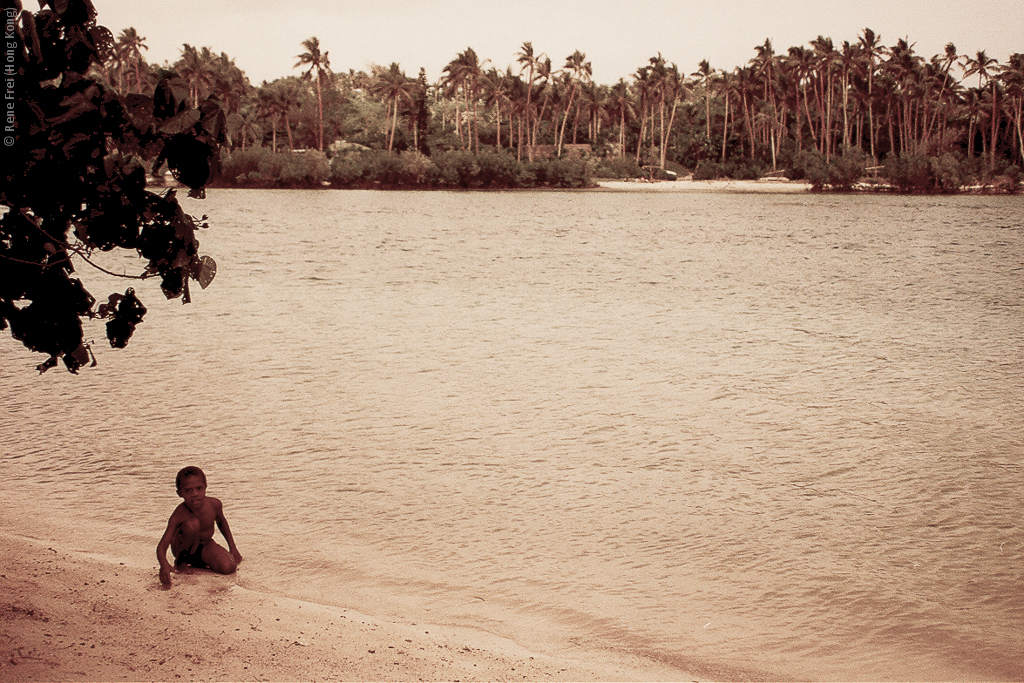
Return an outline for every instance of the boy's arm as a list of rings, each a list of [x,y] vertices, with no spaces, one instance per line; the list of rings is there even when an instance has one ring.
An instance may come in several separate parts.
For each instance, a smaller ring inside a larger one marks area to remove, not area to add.
[[[157,556],[160,567],[159,573],[161,583],[165,585],[169,586],[171,582],[170,580],[171,566],[167,559],[167,552],[170,546],[177,525],[175,519],[176,515],[172,513],[165,531],[157,546]]]
[[[236,546],[229,526],[223,511],[223,506],[218,502],[218,508],[216,518],[217,525],[221,533],[227,542],[229,552],[234,558],[236,562],[241,562],[242,558]]]

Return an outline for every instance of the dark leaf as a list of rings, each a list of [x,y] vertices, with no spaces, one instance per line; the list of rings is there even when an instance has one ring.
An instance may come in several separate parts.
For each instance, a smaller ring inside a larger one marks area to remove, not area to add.
[[[184,272],[181,268],[175,268],[164,273],[161,283],[162,290],[168,299],[176,298],[182,295],[186,280]]]
[[[104,318],[112,317],[116,314],[117,308],[117,304],[123,299],[123,295],[116,293],[111,293],[108,298],[108,302],[99,306],[97,313],[97,317]]]
[[[214,259],[210,256],[204,255],[197,260],[193,265],[193,276],[199,283],[202,289],[206,289],[216,276],[217,269],[217,265]]]
[[[93,21],[96,15],[96,11],[89,0],[57,0],[51,6],[66,24],[87,24]]]
[[[124,348],[135,330],[136,325],[142,322],[146,309],[136,296],[133,289],[129,288],[119,302],[113,319],[108,322],[106,326],[108,340],[113,348]]]
[[[159,126],[158,131],[164,134],[172,135],[191,131],[200,120],[200,112],[194,109],[184,111],[169,119],[164,122]]]
[[[68,302],[76,314],[80,316],[85,316],[89,314],[95,302],[94,298],[84,287],[79,279],[74,279],[70,281],[71,283],[70,294],[68,298]]]
[[[163,154],[172,173],[179,182],[193,189],[201,187],[207,183],[211,175],[211,159],[213,155],[210,147],[188,134],[182,133],[173,136],[165,143]]]
[[[154,109],[154,103],[152,98],[139,94],[128,94],[124,100],[125,106],[131,122],[135,127],[141,131],[147,131],[153,127]]]
[[[72,352],[64,354],[63,358],[65,365],[70,372],[77,374],[79,368],[86,364],[90,361],[91,354],[88,345],[83,342],[79,347]]]
[[[217,145],[223,144],[226,140],[225,123],[225,113],[218,100],[214,98],[209,98],[202,106],[200,110],[202,117],[201,121],[203,131],[209,136],[209,141]]]
[[[56,367],[57,363],[57,356],[51,356],[48,360],[36,366],[37,371],[42,374],[51,368]]]
[[[154,92],[154,116],[161,120],[171,118],[175,116],[186,108],[189,91],[188,86],[182,78],[173,72],[165,72],[161,78]]]

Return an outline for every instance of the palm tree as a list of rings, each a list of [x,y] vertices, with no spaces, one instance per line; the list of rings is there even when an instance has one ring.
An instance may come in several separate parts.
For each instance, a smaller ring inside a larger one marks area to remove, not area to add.
[[[977,51],[975,58],[965,57],[964,72],[964,77],[968,78],[976,74],[979,78],[979,91],[983,89],[983,81],[987,80],[991,88],[991,114],[990,118],[991,132],[989,147],[989,169],[993,169],[995,165],[995,159],[996,139],[999,113],[998,100],[998,79],[994,77],[1001,70],[997,60],[987,56],[986,51]]]
[[[541,122],[548,105],[553,89],[554,72],[550,58],[545,57],[544,59],[538,61],[537,70],[535,76],[539,85],[539,89],[543,94],[544,98],[534,118],[533,130],[531,136],[531,147],[536,146]]]
[[[462,84],[460,79],[455,72],[455,68],[451,62],[448,66],[452,67],[439,83],[439,92],[447,99],[454,103],[454,111],[453,120],[460,143],[460,148],[465,151],[466,147],[465,135],[463,134],[462,122],[463,117],[460,108],[461,104],[460,100]]]
[[[1002,73],[1002,77],[1007,95],[1010,100],[1014,123],[1018,144],[1016,152],[1018,156],[1018,162],[1024,163],[1024,127],[1022,127],[1022,115],[1024,115],[1024,53],[1015,53],[1010,55],[1008,62]]]
[[[750,141],[750,156],[754,156],[755,135],[754,131],[752,105],[756,100],[756,80],[753,68],[749,66],[744,66],[736,68],[736,91],[742,103],[745,126],[740,129],[745,130],[747,137]],[[741,150],[743,146],[743,135],[741,131],[740,138]]]
[[[651,106],[652,95],[656,87],[652,74],[651,66],[643,66],[634,73],[635,88],[639,105],[640,126],[638,136],[636,154],[636,163],[640,166],[642,158],[642,149],[646,132],[647,113]],[[652,146],[653,144],[653,131],[652,133]]]
[[[592,145],[600,141],[603,125],[610,120],[609,108],[610,104],[610,90],[608,86],[591,83],[584,91],[588,124],[588,136]]]
[[[844,151],[848,150],[851,146],[850,142],[851,134],[849,115],[849,107],[850,81],[858,55],[858,50],[847,41],[844,41],[842,49],[837,58],[840,71],[840,83],[843,113],[843,147]]]
[[[876,58],[883,52],[879,37],[869,28],[864,28],[859,40],[861,60],[861,66],[867,78],[867,89],[866,96],[868,107],[869,141],[872,158],[875,164],[879,161],[876,149],[876,131],[873,114],[873,88]]]
[[[520,65],[520,76],[524,70],[528,72],[526,83],[526,102],[525,107],[527,132],[531,129],[530,120],[532,113],[531,103],[535,72],[540,69],[545,54],[535,55],[532,43],[528,41],[523,43],[520,51],[517,55],[517,61]],[[532,147],[535,143],[534,139],[528,146],[528,158],[532,161]],[[549,70],[550,72],[550,60],[548,60]],[[520,145],[520,157],[521,155],[521,143]]]
[[[223,52],[212,62],[213,80],[213,90],[219,97],[224,104],[228,114],[237,113],[241,107],[243,101],[249,94],[252,87],[247,77],[236,65],[233,59]]]
[[[130,27],[120,32],[114,48],[124,61],[126,65],[132,67],[135,76],[137,92],[142,93],[144,89],[141,74],[141,65],[145,63],[140,50],[149,50],[145,42],[146,38],[139,36],[135,28]]]
[[[558,157],[562,155],[564,144],[565,128],[574,99],[581,84],[590,82],[592,74],[592,68],[591,63],[585,61],[586,55],[577,50],[568,56],[562,72],[568,77],[570,90],[568,102],[566,106],[558,141],[557,150]]]
[[[328,52],[321,53],[319,41],[315,36],[301,42],[306,51],[296,57],[299,61],[295,65],[295,69],[306,65],[307,69],[303,73],[304,80],[315,80],[318,105],[318,119],[319,123],[317,141],[318,149],[322,152],[324,147],[323,134],[323,101],[322,90],[331,73]]]
[[[517,161],[522,161],[523,149],[528,146],[529,128],[529,109],[526,104],[528,93],[531,90],[519,75],[515,75],[510,81],[507,93],[510,125],[510,148],[515,145],[517,156]]]
[[[214,57],[209,47],[203,47],[201,51],[188,44],[184,44],[182,50],[182,58],[176,63],[175,67],[179,74],[188,82],[193,106],[198,106],[200,99],[207,97],[214,82],[214,70],[213,65]]]
[[[814,53],[817,70],[818,99],[821,151],[828,160],[833,151],[834,139],[832,128],[833,98],[834,94],[833,79],[833,70],[836,53],[831,39],[820,35],[810,43]]]
[[[272,151],[276,154],[277,148],[277,127],[280,117],[280,112],[274,92],[268,83],[264,82],[262,86],[257,90],[257,113],[259,117],[269,119],[271,123],[272,139]]]
[[[625,157],[625,135],[627,119],[632,119],[636,114],[633,98],[628,85],[624,79],[620,78],[618,82],[612,86],[609,94],[608,111],[610,115],[619,118],[619,155]]]
[[[649,59],[654,101],[658,104],[660,152],[659,156],[660,168],[666,168],[668,138],[673,125],[678,103],[683,91],[682,78],[676,65],[667,63],[660,53]]]
[[[241,148],[246,150],[247,144],[250,140],[254,143],[260,140],[263,134],[263,131],[257,120],[261,115],[258,106],[254,108],[251,104],[245,106],[236,116],[238,121],[237,132],[241,138]]]
[[[468,48],[462,52],[444,68],[444,72],[448,74],[445,81],[451,93],[456,97],[461,90],[467,112],[472,111],[470,124],[472,137],[470,145],[474,152],[479,155],[479,133],[477,117],[477,102],[479,95],[479,83],[482,70],[482,66],[476,53],[472,48]]]
[[[913,122],[913,108],[919,99],[918,76],[921,58],[913,53],[913,45],[904,39],[899,39],[895,45],[888,49],[889,58],[884,65],[885,73],[891,80],[892,89],[889,94],[888,112],[887,116],[890,133],[890,141],[891,151],[895,152],[895,137],[893,131],[894,122],[893,110],[895,110],[896,127],[899,131],[900,145],[900,152],[906,154],[912,153],[917,145]]]
[[[724,96],[725,104],[725,110],[722,136],[721,163],[725,164],[729,126],[730,108],[731,96],[736,90],[738,78],[735,73],[730,73],[722,70],[721,76],[717,83],[718,91]]]
[[[414,87],[417,82],[408,79],[397,63],[393,62],[387,70],[380,67],[374,67],[374,79],[371,85],[371,91],[384,100],[388,105],[388,113],[387,118],[391,121],[388,127],[387,142],[387,150],[389,154],[393,149],[394,138],[397,121],[399,114],[399,103],[403,101],[412,102],[414,98]]]
[[[482,75],[482,81],[485,106],[493,107],[495,114],[496,136],[496,145],[499,151],[502,147],[502,112],[503,108],[509,113],[509,144],[511,148],[513,133],[512,128],[513,124],[512,115],[515,94],[518,90],[517,82],[521,83],[519,77],[513,74],[511,65],[503,72],[493,67]]]
[[[756,57],[749,62],[755,67],[755,71],[763,79],[765,103],[770,106],[770,116],[767,122],[767,133],[772,159],[773,170],[777,170],[777,159],[779,142],[777,138],[777,130],[779,126],[778,108],[776,95],[777,83],[777,60],[770,39],[766,39],[763,45],[755,46]]]
[[[982,110],[983,91],[977,88],[967,88],[962,99],[962,106],[967,115],[968,123],[968,133],[967,138],[968,148],[967,153],[970,158],[974,156],[976,134],[978,129]],[[984,146],[984,134],[982,134],[983,140]]]
[[[272,133],[272,149],[276,154],[277,148],[277,133],[278,125],[283,118],[288,139],[289,150],[294,150],[291,121],[291,114],[299,107],[305,88],[296,77],[278,79],[271,83],[264,82],[257,91],[257,110],[260,116],[269,120]]]
[[[708,59],[703,59],[698,66],[698,70],[691,75],[697,78],[703,88],[704,92],[706,120],[705,135],[709,141],[711,137],[711,116],[710,109],[712,90],[711,85],[711,81],[715,73],[714,69],[711,68]]]
[[[951,42],[946,44],[945,49],[944,69],[942,82],[939,97],[939,102],[942,107],[936,114],[937,118],[942,113],[942,137],[944,140],[946,127],[952,107],[952,103],[948,103],[946,92],[948,88],[950,94],[949,97],[953,97],[958,86],[957,82],[950,78],[950,71],[953,64],[957,62],[958,56],[956,46]]]
[[[803,109],[805,113],[808,128],[813,142],[817,142],[817,136],[811,113],[807,92],[807,88],[813,69],[813,57],[812,52],[801,46],[789,47],[785,65],[793,78],[793,87],[797,89],[796,98],[796,123],[798,151],[802,150],[803,128],[801,117],[800,95],[803,94]]]
[[[278,106],[284,121],[288,138],[289,150],[295,150],[291,120],[292,113],[301,113],[302,102],[308,91],[303,85],[301,80],[293,76],[274,81],[277,87]]]

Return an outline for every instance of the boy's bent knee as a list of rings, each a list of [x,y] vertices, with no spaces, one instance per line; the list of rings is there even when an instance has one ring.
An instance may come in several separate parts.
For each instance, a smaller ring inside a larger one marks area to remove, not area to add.
[[[237,563],[231,555],[218,546],[214,545],[209,553],[204,552],[204,559],[212,571],[221,574],[231,574],[235,572],[237,568]]]
[[[225,575],[229,575],[235,573],[237,566],[233,559],[217,563],[216,565],[211,565],[211,569],[217,573]]]

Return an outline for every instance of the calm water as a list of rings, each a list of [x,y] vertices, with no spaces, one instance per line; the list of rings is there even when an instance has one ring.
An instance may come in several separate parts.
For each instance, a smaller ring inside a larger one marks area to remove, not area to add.
[[[216,191],[190,209],[213,219],[200,241],[221,266],[216,281],[187,307],[165,302],[154,282],[139,287],[150,312],[126,351],[104,348],[102,326],[91,327],[101,365],[76,377],[55,370],[37,378],[35,357],[7,338],[0,346],[1,455],[8,506],[52,509],[40,528],[73,530],[82,547],[147,562],[174,504],[173,473],[188,460],[205,467],[247,560],[240,583],[403,620],[475,625],[548,649],[594,647],[640,652],[710,678],[917,679],[1021,679],[1024,670],[1024,198],[930,198],[682,193],[432,193]],[[91,287],[98,298],[127,284]],[[139,272],[131,260],[109,264]]]

